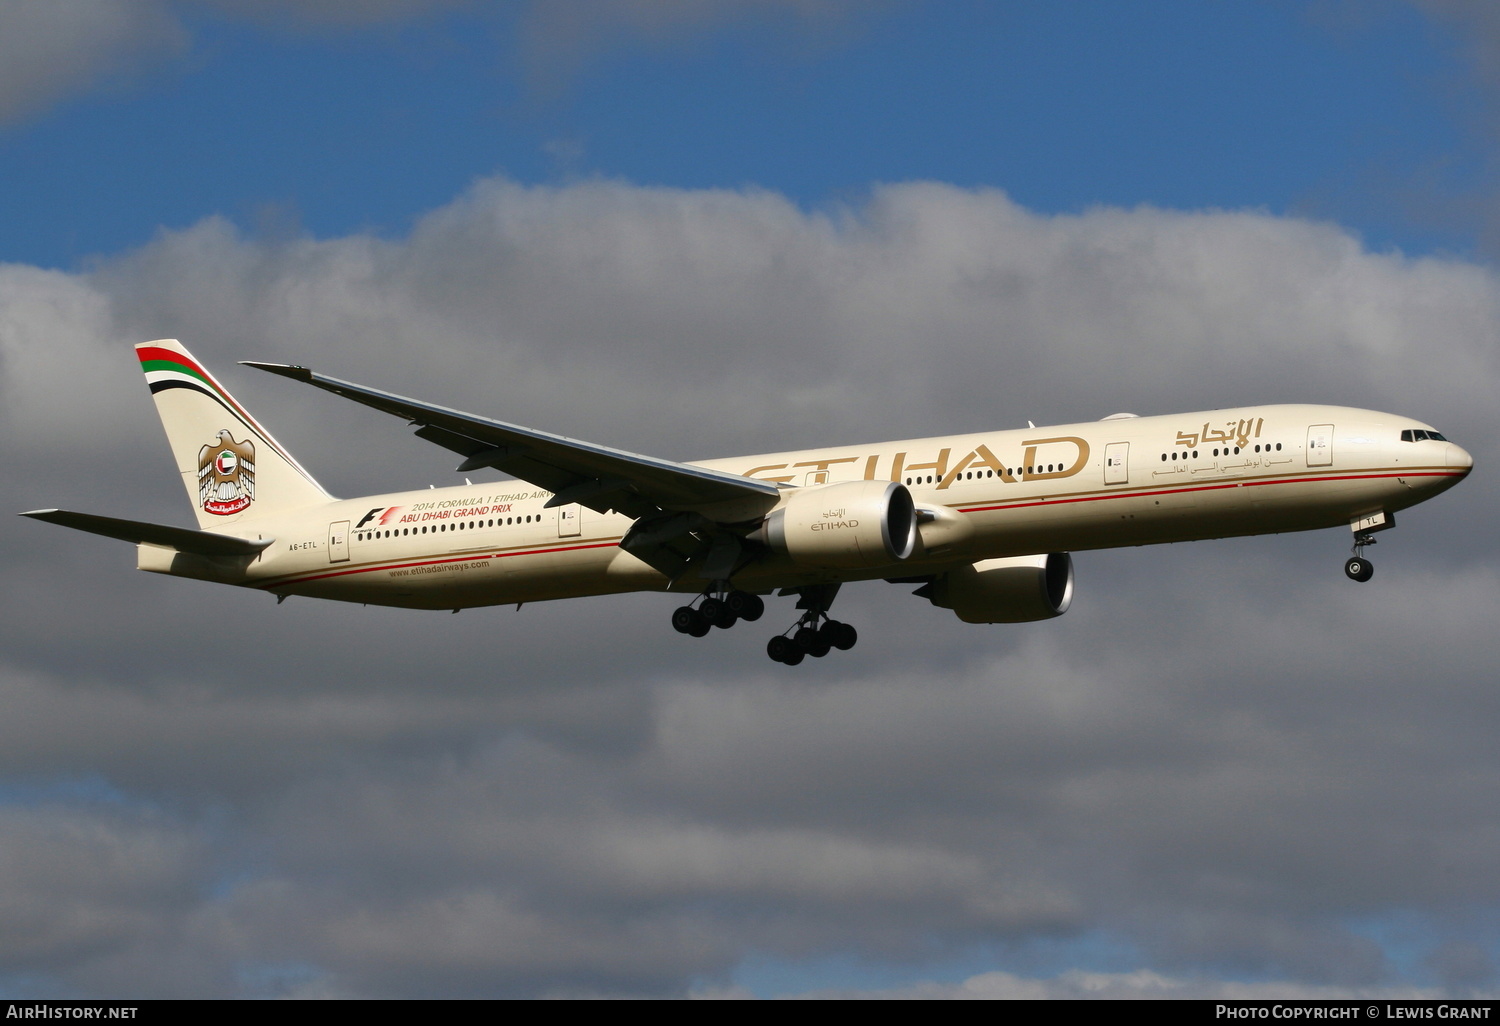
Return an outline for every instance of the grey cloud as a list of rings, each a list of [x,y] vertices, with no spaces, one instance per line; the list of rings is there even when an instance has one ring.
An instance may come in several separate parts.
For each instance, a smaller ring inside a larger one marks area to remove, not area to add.
[[[197,902],[197,892],[207,880],[204,840],[191,829],[156,812],[48,804],[29,807],[9,806],[0,811],[0,830],[6,839],[0,854],[0,912],[6,924],[0,954],[10,972],[25,971],[41,974],[89,965],[108,952],[136,947],[173,946],[175,922]]]
[[[1436,1000],[1446,995],[1438,989],[1403,987],[1327,987],[1282,980],[1254,983],[1232,983],[1193,977],[1175,977],[1151,971],[1108,973],[1072,970],[1050,978],[1031,978],[1004,972],[991,972],[974,976],[955,984],[922,983],[884,992],[828,991],[798,996],[806,998],[844,999],[878,997],[911,1000],[1056,1000],[1213,999],[1237,1001],[1333,1001],[1341,999],[1372,1000]]]
[[[518,19],[521,44],[515,58],[527,67],[533,83],[549,90],[558,88],[601,52],[625,46],[681,44],[748,21],[767,20],[795,28],[798,40],[836,40],[855,11],[867,12],[873,8],[840,0],[697,0],[693,3],[652,0],[553,0],[485,6],[470,0],[50,0],[0,5],[0,125],[38,116],[68,97],[86,92],[118,75],[144,73],[159,59],[180,56],[194,41],[179,15],[196,7],[276,31],[337,33],[408,24],[457,10]]]
[[[0,124],[36,114],[65,96],[84,91],[108,75],[142,68],[153,57],[178,53],[187,44],[187,34],[163,0],[50,0],[44,3],[11,3],[0,6]]]
[[[0,125],[40,115],[67,97],[82,94],[120,76],[143,74],[164,59],[179,57],[191,47],[193,37],[178,15],[193,6],[214,8],[229,16],[289,27],[346,30],[366,25],[399,23],[467,4],[467,0],[257,0],[26,0],[0,5]]]
[[[1411,0],[1418,8],[1458,24],[1462,29],[1463,44],[1469,48],[1476,61],[1476,68],[1491,84],[1500,85],[1500,14],[1493,5],[1480,0]]]

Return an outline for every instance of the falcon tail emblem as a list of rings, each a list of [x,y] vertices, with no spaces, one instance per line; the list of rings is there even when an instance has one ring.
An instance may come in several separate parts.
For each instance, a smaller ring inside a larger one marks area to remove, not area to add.
[[[255,476],[254,447],[252,441],[235,442],[228,430],[220,430],[215,442],[200,448],[198,474],[200,503],[205,511],[213,515],[226,516],[241,512],[250,506],[254,498],[254,480]]]

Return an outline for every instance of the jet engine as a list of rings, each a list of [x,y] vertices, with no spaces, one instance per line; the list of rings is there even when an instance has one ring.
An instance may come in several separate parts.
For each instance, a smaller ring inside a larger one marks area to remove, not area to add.
[[[913,552],[917,539],[917,522],[913,499],[903,484],[883,481],[855,481],[801,488],[791,492],[750,537],[789,557],[795,564],[812,567],[843,568],[877,567],[907,559]]]
[[[1041,620],[1059,616],[1069,608],[1073,592],[1073,569],[1070,555],[1065,552],[985,560],[944,573],[916,592],[940,607],[952,609],[961,620],[970,623],[1011,623]]]

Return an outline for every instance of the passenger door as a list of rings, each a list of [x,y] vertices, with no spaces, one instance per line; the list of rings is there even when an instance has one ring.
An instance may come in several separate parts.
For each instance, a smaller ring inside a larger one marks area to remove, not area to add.
[[[350,558],[348,540],[350,522],[346,520],[331,523],[329,528],[328,543],[329,562],[333,563],[346,561]]]
[[[1307,467],[1331,466],[1333,462],[1333,424],[1310,426],[1308,430],[1306,454]]]

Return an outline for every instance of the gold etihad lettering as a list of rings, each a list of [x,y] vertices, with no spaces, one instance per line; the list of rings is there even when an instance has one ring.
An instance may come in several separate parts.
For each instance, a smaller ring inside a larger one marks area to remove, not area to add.
[[[755,477],[763,471],[778,470],[785,469],[789,464],[782,464],[770,465],[753,468],[741,475],[747,477]],[[760,479],[775,483],[789,483],[794,479],[795,475],[791,474],[781,476],[761,478]]]
[[[1000,461],[986,445],[981,444],[972,452],[960,459],[953,469],[945,476],[938,487],[945,488],[952,484],[960,474],[972,467],[976,466],[994,471],[995,476],[1009,483],[1015,483],[1016,479],[1002,461]]]
[[[1188,432],[1177,431],[1176,444],[1189,448],[1210,444],[1233,445],[1244,449],[1249,443],[1250,439],[1260,437],[1264,418],[1248,418],[1225,422],[1224,428],[1212,427],[1206,422],[1199,431]]]
[[[941,447],[932,459],[922,462],[924,454],[901,450],[890,456],[888,479],[900,483],[907,475],[925,477],[930,470],[937,489],[947,489],[967,471],[992,471],[995,477],[1007,483],[1067,478],[1079,474],[1088,463],[1091,449],[1087,441],[1079,436],[1056,436],[1023,441],[1024,454],[1020,465],[1011,468],[986,445],[982,444],[954,461],[952,447]],[[879,480],[884,455],[874,454],[866,456],[841,456],[790,464],[786,463],[758,466],[744,472],[743,476],[776,483],[791,483],[799,477],[796,471],[811,467],[813,473],[826,474],[831,466],[863,462],[863,480]],[[1070,446],[1072,450],[1054,451],[1057,446]]]
[[[1025,447],[1024,463],[1027,472],[1025,476],[1027,480],[1059,479],[1073,476],[1080,472],[1087,461],[1090,453],[1090,447],[1084,439],[1076,436],[1060,436],[1026,441],[1022,443]],[[1040,446],[1058,444],[1056,443],[1071,444],[1077,447],[1077,455],[1072,465],[1064,469],[1060,462],[1056,463],[1058,470],[1043,472],[1035,457]]]

